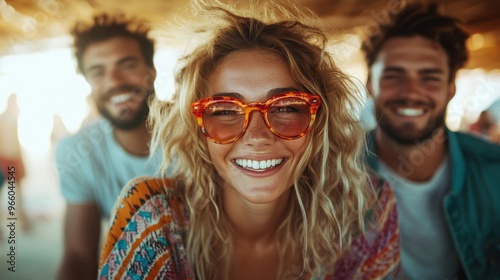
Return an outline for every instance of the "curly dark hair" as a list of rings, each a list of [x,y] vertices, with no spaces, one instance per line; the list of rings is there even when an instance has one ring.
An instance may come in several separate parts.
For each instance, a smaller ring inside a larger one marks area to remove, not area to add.
[[[361,48],[365,55],[367,65],[370,67],[373,63],[380,50],[386,41],[395,37],[404,37],[421,36],[437,42],[446,51],[448,58],[448,63],[450,70],[450,81],[454,78],[457,71],[464,66],[468,59],[468,55],[466,45],[466,41],[469,36],[464,30],[459,27],[459,22],[457,19],[439,14],[438,9],[438,4],[434,3],[427,4],[421,3],[410,3],[403,7],[398,13],[388,14],[387,20],[378,24],[367,37],[364,41]]]
[[[124,15],[120,14],[113,16],[106,13],[101,13],[93,17],[93,24],[90,25],[84,22],[77,22],[71,31],[71,33],[74,39],[74,50],[80,72],[83,73],[82,57],[89,44],[107,40],[114,37],[124,37],[133,39],[137,41],[139,45],[141,53],[145,60],[146,64],[150,67],[154,68],[153,58],[154,54],[154,41],[148,37],[148,32],[150,31],[149,24],[144,21],[140,21],[136,19],[127,19]]]

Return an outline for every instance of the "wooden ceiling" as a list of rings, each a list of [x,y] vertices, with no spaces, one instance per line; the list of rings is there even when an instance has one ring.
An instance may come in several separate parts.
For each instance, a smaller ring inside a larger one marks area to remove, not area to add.
[[[188,0],[0,0],[0,55],[14,53],[44,50],[53,47],[67,47],[70,43],[70,37],[65,40],[52,40],[67,35],[68,31],[77,19],[88,18],[97,11],[116,11],[149,19],[153,27],[159,27],[180,8],[186,4]],[[500,0],[441,0],[443,11],[447,14],[458,18],[463,21],[465,29],[474,36],[469,40],[469,46],[471,58],[466,68],[482,68],[486,70],[500,69]],[[396,0],[295,0],[294,2],[307,6],[325,20],[328,26],[343,34],[357,33],[368,25],[376,23],[390,7],[394,7],[400,1]]]

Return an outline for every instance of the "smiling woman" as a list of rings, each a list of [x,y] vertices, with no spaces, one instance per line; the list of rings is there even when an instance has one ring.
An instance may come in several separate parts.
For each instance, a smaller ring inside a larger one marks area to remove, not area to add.
[[[162,175],[169,169],[170,178],[158,179],[138,178],[125,188],[114,211],[114,217],[101,254],[99,279],[123,279],[136,276],[161,279],[320,279],[328,276],[340,279],[383,278],[398,275],[399,262],[397,220],[392,192],[386,184],[367,173],[363,165],[364,134],[354,113],[346,108],[353,108],[356,101],[355,85],[335,66],[333,59],[326,51],[327,42],[325,32],[304,23],[315,17],[302,7],[278,5],[271,1],[264,1],[246,10],[239,8],[237,14],[228,7],[198,5],[195,15],[203,28],[193,28],[206,38],[180,61],[175,93],[171,101],[155,100],[152,105],[150,119],[153,126],[153,147],[163,151]]]

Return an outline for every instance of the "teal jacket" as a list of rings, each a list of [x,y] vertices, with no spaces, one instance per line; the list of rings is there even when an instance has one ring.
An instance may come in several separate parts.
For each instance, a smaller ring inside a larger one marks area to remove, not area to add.
[[[474,280],[479,279],[500,279],[500,146],[490,143],[471,135],[447,130],[447,141],[452,174],[450,191],[445,197],[443,204],[448,225],[463,269],[468,279]],[[367,143],[369,151],[367,159],[368,163],[373,170],[378,170],[375,140],[375,131],[370,131],[368,135]]]
[[[4,169],[2,165],[0,165],[1,170],[0,171],[0,189],[1,189],[4,183],[5,179],[4,175],[3,173]]]

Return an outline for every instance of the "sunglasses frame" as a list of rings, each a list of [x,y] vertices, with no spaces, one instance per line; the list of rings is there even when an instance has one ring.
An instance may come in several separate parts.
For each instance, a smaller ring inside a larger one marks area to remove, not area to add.
[[[218,144],[226,144],[233,143],[244,135],[248,127],[251,111],[260,111],[268,128],[273,134],[282,139],[289,140],[297,139],[309,132],[315,120],[317,111],[321,104],[321,100],[320,96],[303,92],[286,92],[272,97],[264,102],[254,102],[246,103],[236,98],[225,96],[215,96],[202,99],[191,104],[191,112],[195,115],[198,124],[204,136],[211,141]],[[310,115],[311,118],[307,127],[303,132],[295,136],[285,136],[281,135],[274,130],[271,125],[268,118],[268,112],[270,107],[273,102],[288,98],[295,98],[303,100],[309,105]],[[243,127],[240,133],[231,139],[225,140],[220,140],[212,138],[206,130],[204,125],[203,116],[206,108],[211,105],[226,102],[235,104],[243,109],[245,113],[245,119]]]

